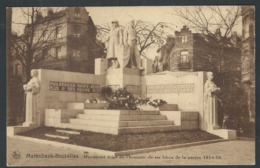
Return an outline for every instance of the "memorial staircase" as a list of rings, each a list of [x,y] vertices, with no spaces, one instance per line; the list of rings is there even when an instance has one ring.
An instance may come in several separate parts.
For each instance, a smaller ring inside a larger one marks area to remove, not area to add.
[[[116,110],[94,109],[86,109],[83,103],[68,104],[68,109],[61,109],[57,110],[53,109],[46,109],[45,116],[45,126],[52,126],[58,128],[64,128],[76,130],[82,130],[96,132],[118,135],[119,134],[147,133],[162,132],[176,131],[181,130],[181,124],[175,124],[174,120],[168,120],[166,116],[161,114],[160,111],[152,110],[142,110],[138,111],[132,110]],[[198,123],[195,123],[195,128],[197,128]],[[175,111],[178,109],[173,109],[171,110]]]

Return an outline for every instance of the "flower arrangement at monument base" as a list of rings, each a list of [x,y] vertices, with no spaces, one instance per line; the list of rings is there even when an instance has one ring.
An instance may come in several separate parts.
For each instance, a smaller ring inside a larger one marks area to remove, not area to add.
[[[87,109],[106,109],[108,107],[108,103],[107,100],[101,100],[97,98],[93,99],[89,100],[91,99],[86,99],[85,104],[84,102],[84,107]]]
[[[145,102],[138,105],[139,109],[144,110],[160,110],[160,107],[165,106],[163,105],[167,104],[167,102],[161,99],[158,99],[150,100],[150,98],[146,98],[146,101]]]
[[[152,100],[149,98],[135,98],[132,93],[125,88],[119,88],[119,89],[115,91],[111,97],[112,98],[108,100],[109,104],[108,109],[119,109],[138,110],[158,110],[160,106],[161,106],[168,103],[167,102],[161,99],[158,99]]]
[[[126,90],[128,89],[125,88],[120,88],[114,92],[111,98],[111,99],[107,100],[109,101],[109,104],[108,109],[122,109],[135,110],[139,110],[135,101],[135,99],[132,93]]]

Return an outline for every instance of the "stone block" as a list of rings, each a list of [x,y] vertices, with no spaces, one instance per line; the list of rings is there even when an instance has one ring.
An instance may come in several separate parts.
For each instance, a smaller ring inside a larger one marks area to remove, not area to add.
[[[108,120],[109,121],[119,121],[119,116],[113,115],[93,115],[83,114],[79,114],[76,116],[80,119],[96,120],[104,121]]]
[[[84,103],[68,103],[68,109],[84,109]]]
[[[198,116],[198,112],[188,112],[184,111],[186,112],[182,111],[181,114],[181,120],[185,121],[189,121],[198,120],[199,114]]]
[[[101,58],[97,58],[96,60],[95,58],[95,75],[104,75],[106,71],[106,59]]]
[[[169,125],[173,125],[173,121],[163,120],[152,120],[150,121],[120,121],[119,123],[119,127],[133,127],[148,126],[156,126]]]
[[[118,121],[101,120],[94,120],[78,119],[70,119],[70,123],[73,124],[80,125],[93,126],[108,127],[118,127],[119,123]]]
[[[121,115],[120,117],[120,121],[131,121],[146,120],[166,120],[166,116],[158,115]]]
[[[8,126],[7,129],[7,136],[12,136],[16,135],[20,133],[26,132],[31,130],[37,128],[36,126],[29,126],[31,127],[23,126]]]
[[[56,132],[67,133],[65,134],[76,135],[80,135],[80,132],[79,131],[75,131],[61,130],[56,130]]]
[[[161,116],[162,115],[165,115],[168,121],[169,120],[170,120],[174,122],[174,125],[181,125],[181,111],[160,111]]]
[[[61,118],[61,109],[46,109],[45,112],[45,118]]]
[[[84,103],[84,109],[104,109],[108,107],[108,103]]]
[[[45,122],[44,125],[47,126],[51,126],[55,127],[59,125],[61,123],[61,119],[59,118],[45,118]]]
[[[212,134],[216,135],[224,139],[233,140],[237,139],[236,138],[236,130],[224,129],[218,129],[214,130],[210,130],[206,131]]]
[[[148,74],[153,73],[153,60],[149,59],[141,59],[142,65],[142,67],[145,69],[142,71],[142,75],[144,75]]]
[[[159,107],[160,112],[161,111],[177,111],[178,109],[178,105],[176,104],[165,104]]]
[[[129,111],[127,110],[99,110],[87,109],[89,110],[84,110],[84,114],[93,115],[116,115],[125,114],[129,114]]]
[[[70,138],[67,136],[56,135],[50,134],[45,134],[46,137],[48,137],[60,139],[66,140]]]
[[[180,130],[180,126],[152,126],[148,127],[133,127],[119,128],[118,133],[119,134],[129,134],[144,133],[148,133],[163,132],[176,131]]]

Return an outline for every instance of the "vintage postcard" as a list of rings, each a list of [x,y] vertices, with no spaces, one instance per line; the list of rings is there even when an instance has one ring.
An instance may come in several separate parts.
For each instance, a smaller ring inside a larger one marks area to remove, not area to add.
[[[7,104],[7,166],[103,166],[180,165],[255,165],[255,13],[255,6],[238,5],[220,6],[111,6],[27,7],[6,7]]]

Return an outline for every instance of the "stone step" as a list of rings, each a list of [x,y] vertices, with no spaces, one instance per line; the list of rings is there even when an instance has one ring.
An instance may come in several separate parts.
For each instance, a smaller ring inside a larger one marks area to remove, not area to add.
[[[70,102],[72,103],[68,103],[67,107],[69,108],[67,109],[103,109],[108,107],[108,103],[91,103],[75,102]]]
[[[97,120],[101,120],[118,121],[136,121],[153,120],[166,120],[166,116],[160,115],[122,115],[118,116],[108,115],[102,115],[102,117],[99,115],[93,115],[83,114],[79,114],[78,113],[77,118],[82,119]]]
[[[99,115],[94,115],[82,114],[78,114],[77,117],[77,119],[93,120],[106,121],[117,121],[118,123],[119,119],[119,115],[101,115],[103,116]]]
[[[96,126],[111,127],[118,127],[119,125],[119,121],[113,121],[97,120],[81,119],[70,119],[70,123],[72,124],[79,125],[92,126]]]
[[[174,125],[174,122],[173,121],[165,120],[152,120],[150,121],[120,121],[119,126],[122,127],[133,127],[148,126],[166,125]]]
[[[86,114],[101,115],[158,115],[161,113],[158,111],[144,111],[128,110],[91,110],[87,109],[89,110],[84,110],[85,115]]]
[[[70,138],[67,136],[59,135],[51,134],[47,134],[46,132],[45,136],[48,137],[60,139],[66,140]]]
[[[159,120],[141,121],[107,121],[97,120],[79,119],[70,119],[70,123],[73,124],[84,125],[95,126],[112,127],[131,127],[148,126],[165,125],[172,125],[174,124],[173,121],[163,120]]]
[[[72,135],[80,135],[80,132],[76,131],[62,130],[56,130],[56,132],[69,134]]]
[[[95,126],[83,125],[67,123],[64,123],[59,126],[62,128],[67,128],[71,129],[88,131],[95,132],[111,134],[117,135],[120,134],[130,134],[147,133],[166,132],[173,131],[177,131],[181,130],[181,128],[180,126],[168,125],[150,126],[134,127],[121,127],[119,128],[115,127],[111,127]]]
[[[181,130],[181,127],[179,126],[171,126],[165,125],[161,126],[161,125],[159,126],[153,126],[137,127],[128,127],[122,128],[122,127],[118,129],[118,134],[131,134],[148,133],[165,132],[173,131],[177,131]]]
[[[118,128],[116,127],[105,127],[95,126],[83,125],[68,123],[63,123],[59,126],[62,128],[66,128],[78,130],[90,131],[95,132],[104,133],[117,135],[118,133]]]

